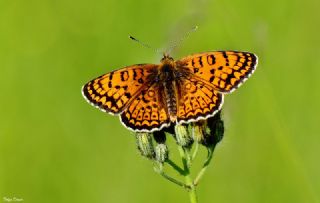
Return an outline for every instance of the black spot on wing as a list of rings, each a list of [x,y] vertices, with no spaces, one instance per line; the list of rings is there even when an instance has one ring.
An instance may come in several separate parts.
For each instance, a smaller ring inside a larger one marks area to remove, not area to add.
[[[209,65],[213,65],[217,62],[215,62],[215,58],[214,55],[208,55],[207,58],[207,62]]]

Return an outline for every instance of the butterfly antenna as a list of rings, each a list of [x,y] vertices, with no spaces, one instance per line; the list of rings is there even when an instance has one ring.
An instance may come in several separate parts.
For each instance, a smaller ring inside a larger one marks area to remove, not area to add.
[[[141,45],[142,46],[152,50],[157,53],[160,53],[160,50],[158,49],[156,49],[147,44],[142,42],[136,38],[130,35],[129,34],[129,38],[134,41]]]
[[[169,48],[168,49],[167,53],[171,53],[171,51],[175,49],[177,47],[185,40],[189,37],[191,33],[195,32],[198,28],[198,26],[193,27],[192,29],[185,33],[185,35],[179,39],[173,42]]]

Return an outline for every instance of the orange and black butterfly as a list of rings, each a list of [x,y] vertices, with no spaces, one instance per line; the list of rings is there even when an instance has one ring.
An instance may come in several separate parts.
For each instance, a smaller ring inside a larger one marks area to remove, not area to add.
[[[83,86],[82,92],[87,101],[101,110],[112,114],[119,115],[122,123],[131,130],[138,132],[153,132],[169,126],[173,123],[188,123],[209,118],[215,115],[221,108],[223,103],[224,95],[232,92],[240,86],[254,71],[257,65],[258,60],[257,56],[249,52],[231,51],[214,51],[190,55],[181,59],[176,61],[165,53],[159,65],[151,64],[142,64],[134,65],[122,68],[103,75],[89,82]]]

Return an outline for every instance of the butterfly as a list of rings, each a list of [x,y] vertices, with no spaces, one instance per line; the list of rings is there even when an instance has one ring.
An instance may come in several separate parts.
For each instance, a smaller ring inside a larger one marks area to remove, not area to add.
[[[215,115],[221,109],[224,99],[224,95],[232,92],[238,88],[255,70],[258,62],[257,56],[253,53],[237,51],[212,51],[201,53],[193,54],[176,61],[167,54],[164,54],[159,65],[153,64],[140,64],[129,66],[110,72],[90,81],[82,87],[82,92],[84,97],[89,103],[103,111],[111,114],[120,116],[120,121],[129,129],[136,132],[152,132],[157,131],[176,123],[180,124],[194,122],[200,120],[204,120]]]

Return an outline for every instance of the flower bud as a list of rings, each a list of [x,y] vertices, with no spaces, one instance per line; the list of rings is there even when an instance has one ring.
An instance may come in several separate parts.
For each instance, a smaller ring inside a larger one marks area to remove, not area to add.
[[[141,153],[141,155],[146,157],[150,159],[153,159],[154,157],[154,148],[153,146],[151,134],[147,133],[136,133],[136,138],[138,149]]]
[[[204,135],[203,130],[205,130],[205,126],[204,126],[206,123],[206,121],[198,121],[198,122],[193,124],[192,127],[192,136],[194,140],[195,141],[199,143],[202,143],[204,139]]]
[[[214,146],[222,140],[224,133],[224,124],[221,118],[221,115],[220,110],[216,115],[208,119],[207,120],[206,124],[202,126],[204,138],[202,144],[208,147],[213,146]]]
[[[156,144],[155,151],[155,157],[156,161],[161,162],[159,163],[164,163],[168,158],[168,150],[167,145],[163,144],[158,144],[157,146]]]
[[[191,137],[189,132],[187,126],[178,124],[175,127],[175,137],[178,145],[185,147],[190,147],[192,145],[193,141],[192,137]]]
[[[158,144],[165,143],[166,139],[166,137],[165,132],[161,130],[162,131],[159,131],[153,132],[153,135],[154,139]]]

